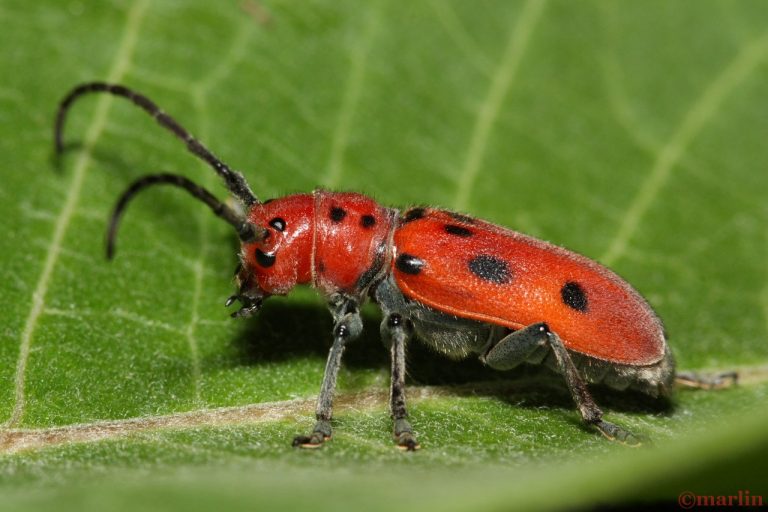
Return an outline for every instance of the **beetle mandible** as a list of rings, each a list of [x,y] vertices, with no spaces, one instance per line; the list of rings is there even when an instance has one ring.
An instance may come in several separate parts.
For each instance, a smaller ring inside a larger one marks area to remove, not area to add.
[[[405,393],[405,346],[414,336],[438,352],[456,359],[474,355],[491,368],[507,371],[523,363],[545,364],[563,376],[583,421],[608,438],[636,445],[640,439],[621,427],[607,421],[588,390],[587,383],[601,383],[618,390],[631,388],[655,397],[668,396],[675,378],[674,361],[660,320],[642,296],[616,274],[592,260],[552,244],[463,214],[429,207],[415,207],[402,211],[382,206],[362,194],[321,190],[260,202],[241,174],[225,164],[149,98],[121,85],[92,81],[73,88],[61,101],[54,126],[56,154],[63,152],[62,133],[68,111],[75,100],[89,93],[106,93],[130,100],[185,143],[189,151],[212,167],[244,209],[244,215],[216,199],[209,191],[180,175],[167,173],[147,175],[133,182],[120,197],[112,213],[107,238],[107,257],[113,257],[118,225],[125,207],[136,194],[153,185],[171,185],[187,191],[235,228],[241,242],[240,263],[235,278],[238,290],[225,304],[241,303],[233,317],[253,316],[269,296],[287,294],[298,284],[314,285],[326,300],[333,318],[333,338],[316,407],[316,423],[311,433],[294,438],[294,446],[319,447],[330,437],[334,391],[345,345],[362,333],[360,305],[370,297],[382,310],[381,334],[391,353],[391,408],[396,446],[410,451],[420,447],[407,416]]]

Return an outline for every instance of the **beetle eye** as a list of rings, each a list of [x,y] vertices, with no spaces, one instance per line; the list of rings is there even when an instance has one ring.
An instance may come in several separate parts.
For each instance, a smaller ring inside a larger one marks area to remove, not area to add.
[[[285,220],[279,217],[276,217],[269,221],[269,225],[278,231],[282,232],[286,229],[286,224]]]

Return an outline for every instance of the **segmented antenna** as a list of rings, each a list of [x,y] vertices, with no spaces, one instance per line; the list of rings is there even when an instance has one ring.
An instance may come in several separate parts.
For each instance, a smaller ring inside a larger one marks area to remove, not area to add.
[[[184,176],[168,173],[147,175],[134,181],[123,193],[119,198],[112,212],[106,238],[106,254],[108,259],[112,259],[115,252],[115,243],[117,232],[122,215],[130,200],[141,191],[153,185],[170,185],[178,187],[186,191],[209,206],[213,213],[226,221],[235,228],[241,241],[246,242],[252,242],[263,235],[266,230],[257,227],[239,215],[232,209],[220,201],[207,190]]]
[[[229,191],[239,199],[245,206],[249,207],[260,202],[250,189],[243,176],[238,172],[231,169],[214,155],[174,119],[163,111],[151,100],[145,96],[121,85],[99,82],[91,82],[79,85],[72,89],[61,102],[58,110],[54,129],[55,149],[57,155],[63,151],[62,135],[67,114],[73,102],[82,96],[91,93],[103,92],[127,99],[148,113],[162,126],[170,131],[185,143],[189,151],[210,165],[224,180]]]

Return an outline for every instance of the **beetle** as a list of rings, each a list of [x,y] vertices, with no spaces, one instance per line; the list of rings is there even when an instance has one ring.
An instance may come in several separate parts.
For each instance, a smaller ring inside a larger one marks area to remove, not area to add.
[[[100,81],[76,85],[60,102],[54,128],[56,155],[63,153],[63,131],[67,115],[74,101],[89,93],[104,93],[130,100],[185,143],[188,151],[208,164],[223,179],[229,192],[242,204],[244,214],[218,200],[212,193],[182,175],[167,173],[146,175],[133,182],[119,198],[111,215],[107,238],[107,258],[114,256],[117,231],[124,210],[135,195],[154,185],[169,185],[185,190],[233,227],[242,243],[235,278],[238,291],[225,302],[227,307],[239,301],[240,307],[230,315],[239,318],[255,315],[269,296],[287,294],[297,285],[312,285],[324,296],[333,319],[332,342],[316,407],[316,423],[311,433],[294,437],[293,446],[319,447],[330,437],[334,392],[345,346],[362,333],[361,304],[370,298],[382,309],[381,336],[391,355],[390,405],[395,443],[405,451],[420,448],[408,418],[405,393],[405,346],[414,337],[441,354],[457,359],[475,356],[492,369],[509,370],[523,363],[543,364],[562,375],[584,423],[610,439],[633,445],[640,444],[640,437],[604,419],[586,384],[602,384],[617,390],[633,389],[654,397],[668,397],[675,379],[675,365],[662,323],[645,299],[617,274],[592,260],[555,245],[470,216],[433,207],[418,206],[403,210],[382,206],[363,194],[322,190],[260,202],[240,173],[230,168],[146,96],[124,86]],[[736,375],[724,374],[710,381],[691,375],[678,375],[685,384],[697,387],[719,387]]]

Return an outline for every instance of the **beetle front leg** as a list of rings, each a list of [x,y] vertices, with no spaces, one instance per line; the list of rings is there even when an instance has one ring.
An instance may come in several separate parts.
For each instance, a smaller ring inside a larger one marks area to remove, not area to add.
[[[392,418],[394,422],[394,438],[399,448],[409,451],[414,451],[420,448],[407,417],[405,394],[405,374],[406,370],[405,357],[405,345],[410,338],[412,329],[409,321],[397,312],[386,315],[381,325],[382,338],[389,341],[391,357],[391,375],[390,406]]]
[[[594,427],[607,438],[633,446],[639,445],[640,441],[637,437],[620,427],[602,419],[603,413],[594,401],[571,358],[557,334],[551,331],[546,323],[537,323],[512,333],[498,342],[481,360],[493,368],[504,370],[512,368],[525,361],[542,360],[549,348],[553,351],[560,371],[564,376],[569,390],[585,423]]]
[[[294,438],[292,445],[304,448],[316,448],[321,446],[323,442],[332,436],[332,429],[331,425],[333,401],[342,356],[346,343],[358,337],[362,331],[362,322],[356,300],[346,298],[331,306],[335,322],[333,330],[334,340],[328,356],[321,388],[316,407],[316,423],[310,435],[301,435]]]

